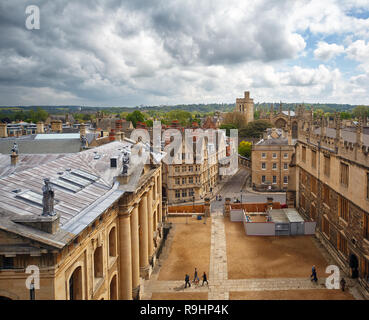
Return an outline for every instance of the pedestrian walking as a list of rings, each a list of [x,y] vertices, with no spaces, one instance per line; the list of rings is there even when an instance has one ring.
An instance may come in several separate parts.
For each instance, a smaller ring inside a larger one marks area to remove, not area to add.
[[[312,279],[310,280],[316,282],[318,281],[317,276],[315,264],[312,268],[312,273],[310,277]]]
[[[197,285],[199,282],[199,280],[197,268],[195,268],[194,277],[193,282]]]
[[[185,277],[185,287],[186,289],[188,284],[190,288],[191,287],[190,278],[188,274],[186,274]]]
[[[342,278],[340,282],[342,291],[343,291],[344,293],[345,289],[346,282],[344,278]]]
[[[208,285],[207,276],[205,272],[204,272],[202,277],[203,281],[202,282],[202,287],[206,281],[207,285]]]

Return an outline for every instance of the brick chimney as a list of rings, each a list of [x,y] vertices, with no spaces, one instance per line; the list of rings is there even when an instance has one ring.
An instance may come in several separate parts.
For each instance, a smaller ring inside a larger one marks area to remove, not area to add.
[[[116,130],[112,129],[111,130],[109,133],[109,141],[111,142],[116,140],[115,131]]]
[[[44,123],[42,122],[37,122],[37,128],[36,132],[37,134],[41,134],[45,133],[44,127]]]
[[[8,137],[7,128],[7,124],[5,123],[0,123],[0,138],[4,138]]]

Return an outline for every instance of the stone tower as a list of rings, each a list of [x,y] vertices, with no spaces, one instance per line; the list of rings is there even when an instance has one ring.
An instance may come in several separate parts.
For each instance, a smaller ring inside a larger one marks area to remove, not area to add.
[[[236,110],[234,111],[242,113],[246,118],[247,123],[254,121],[254,104],[253,99],[250,98],[250,92],[246,91],[244,94],[244,98],[237,98],[236,101]]]

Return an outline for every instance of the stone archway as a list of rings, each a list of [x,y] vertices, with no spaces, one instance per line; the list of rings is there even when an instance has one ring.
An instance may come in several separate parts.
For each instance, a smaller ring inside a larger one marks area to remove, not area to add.
[[[278,118],[275,122],[275,127],[281,129],[281,128],[285,128],[287,124],[287,121],[286,120],[282,118]]]

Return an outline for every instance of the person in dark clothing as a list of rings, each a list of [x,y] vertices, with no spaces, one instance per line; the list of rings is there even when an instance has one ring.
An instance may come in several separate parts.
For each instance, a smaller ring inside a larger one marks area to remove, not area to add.
[[[199,280],[197,268],[195,268],[194,277],[193,282],[196,284],[200,283],[199,282]]]
[[[189,286],[190,287],[191,287],[190,280],[190,278],[188,274],[186,274],[185,277],[185,288],[187,288],[187,283]]]
[[[317,282],[318,281],[317,276],[316,269],[314,265],[312,268],[312,273],[310,277],[311,277],[311,281]]]
[[[340,282],[342,291],[343,291],[344,293],[345,289],[346,282],[344,278],[342,278]]]
[[[202,277],[203,281],[202,282],[202,287],[206,281],[207,285],[208,285],[207,276],[205,272],[204,273]]]

